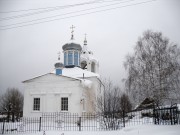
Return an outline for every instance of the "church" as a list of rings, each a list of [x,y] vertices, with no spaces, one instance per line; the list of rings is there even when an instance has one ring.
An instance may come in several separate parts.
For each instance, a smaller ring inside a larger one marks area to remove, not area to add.
[[[103,95],[101,88],[101,83],[99,77],[99,63],[97,59],[93,56],[93,52],[88,49],[86,37],[85,37],[83,46],[77,43],[75,43],[73,31],[73,25],[72,27],[71,38],[70,42],[67,43],[62,46],[64,58],[64,63],[60,62],[60,54],[59,54],[57,63],[55,63],[53,71],[33,78],[23,81],[24,87],[24,98],[23,117],[41,117],[42,113],[55,112],[59,112],[78,113],[80,116],[84,112],[91,113],[95,113],[97,110],[97,98]]]

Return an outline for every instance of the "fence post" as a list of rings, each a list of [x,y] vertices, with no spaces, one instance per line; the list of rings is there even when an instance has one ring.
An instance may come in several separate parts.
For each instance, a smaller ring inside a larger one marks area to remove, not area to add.
[[[12,122],[15,122],[14,111],[12,111]]]
[[[81,117],[79,117],[79,131],[81,131]]]
[[[156,118],[155,107],[153,109],[153,116],[154,124],[156,124]]]
[[[39,131],[41,131],[41,116],[40,118],[39,127]]]
[[[125,111],[123,109],[123,125],[125,128]]]
[[[171,125],[173,125],[172,116],[172,108],[170,108],[170,113]]]
[[[2,134],[4,134],[5,121],[4,117],[3,119],[3,125]]]
[[[178,111],[178,107],[176,107],[176,113],[175,111],[176,115],[176,124],[180,124],[179,121],[179,116]]]

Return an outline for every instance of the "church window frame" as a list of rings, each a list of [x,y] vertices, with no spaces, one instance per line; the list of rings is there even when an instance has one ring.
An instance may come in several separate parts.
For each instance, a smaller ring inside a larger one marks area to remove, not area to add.
[[[68,111],[68,97],[61,97],[61,111]]]
[[[75,51],[74,54],[74,64],[75,66],[79,66],[79,55],[78,51]]]
[[[64,52],[64,64],[66,67],[67,63],[67,52]]]
[[[68,51],[68,65],[73,65],[73,51]]]
[[[38,97],[34,98],[33,99],[33,111],[40,111],[40,98]]]

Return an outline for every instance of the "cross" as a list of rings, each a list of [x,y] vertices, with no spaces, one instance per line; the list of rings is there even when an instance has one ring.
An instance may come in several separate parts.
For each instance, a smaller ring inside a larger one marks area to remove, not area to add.
[[[60,53],[60,51],[56,54],[58,54],[58,60],[60,60],[61,51]]]
[[[86,35],[87,35],[85,32],[84,36],[85,34],[85,38],[86,40]]]
[[[73,29],[76,27],[72,25],[70,28],[71,30],[72,28],[72,32],[71,33],[75,32],[74,31]]]
[[[87,36],[86,32],[84,35],[85,35],[84,44],[85,45],[87,45],[86,34]]]
[[[69,28],[72,29],[71,33],[72,35],[71,36],[71,40],[75,39],[74,38],[74,35],[73,34],[74,30],[73,29],[75,28],[73,25]]]

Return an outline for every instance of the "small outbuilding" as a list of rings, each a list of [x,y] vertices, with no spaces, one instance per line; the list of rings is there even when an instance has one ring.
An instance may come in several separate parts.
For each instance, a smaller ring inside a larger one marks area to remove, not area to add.
[[[145,98],[141,104],[140,102],[140,105],[136,107],[135,111],[136,110],[139,110],[150,109],[154,108],[154,100],[151,98]]]

